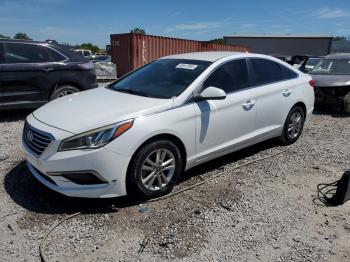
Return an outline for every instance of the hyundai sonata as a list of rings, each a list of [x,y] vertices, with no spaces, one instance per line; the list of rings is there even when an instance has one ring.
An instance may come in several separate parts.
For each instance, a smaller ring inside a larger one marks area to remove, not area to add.
[[[163,57],[132,72],[107,86],[71,95],[54,100],[28,116],[24,127],[23,142],[29,170],[38,180],[48,187],[65,195],[79,197],[115,197],[133,193],[143,197],[155,197],[170,192],[179,177],[185,170],[210,160],[265,140],[277,137],[285,144],[295,143],[302,132],[304,123],[310,116],[313,110],[314,100],[313,82],[310,76],[303,73],[284,62],[269,56],[245,53],[219,52],[200,52]]]

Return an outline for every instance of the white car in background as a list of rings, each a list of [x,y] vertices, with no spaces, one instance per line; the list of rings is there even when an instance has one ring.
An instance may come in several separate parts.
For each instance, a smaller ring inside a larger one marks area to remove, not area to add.
[[[93,54],[91,50],[81,49],[75,49],[74,52],[78,53],[84,57],[86,58],[90,58],[94,55]]]
[[[155,197],[170,192],[179,177],[185,170],[210,160],[265,140],[277,137],[285,144],[295,143],[302,132],[304,123],[311,115],[314,105],[314,92],[312,78],[284,62],[269,56],[246,53],[218,52],[201,52],[164,57],[139,68],[108,86],[67,96],[53,101],[42,107],[27,117],[23,134],[23,143],[30,172],[46,186],[67,196],[100,198],[115,197],[132,193],[144,197]]]

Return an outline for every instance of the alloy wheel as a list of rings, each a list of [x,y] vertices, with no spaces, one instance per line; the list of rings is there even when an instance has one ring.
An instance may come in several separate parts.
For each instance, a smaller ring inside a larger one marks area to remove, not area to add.
[[[76,93],[75,92],[70,90],[65,90],[61,92],[57,95],[57,98],[65,96],[72,94]]]
[[[288,126],[288,134],[289,138],[293,139],[297,137],[299,135],[302,128],[303,121],[303,117],[301,113],[297,111],[291,114]]]
[[[151,191],[156,191],[161,189],[168,185],[172,178],[175,172],[176,162],[174,154],[170,150],[163,148],[155,150],[148,155],[143,163],[141,170],[141,179],[143,186],[147,189]]]

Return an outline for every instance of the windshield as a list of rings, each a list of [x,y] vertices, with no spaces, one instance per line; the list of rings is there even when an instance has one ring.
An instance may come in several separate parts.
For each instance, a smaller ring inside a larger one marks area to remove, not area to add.
[[[314,68],[311,72],[313,74],[335,75],[350,75],[350,59],[322,59]]]
[[[109,88],[122,92],[138,95],[157,98],[171,98],[179,95],[204,71],[211,63],[207,61],[180,59],[159,59],[137,70],[115,82],[110,85]]]

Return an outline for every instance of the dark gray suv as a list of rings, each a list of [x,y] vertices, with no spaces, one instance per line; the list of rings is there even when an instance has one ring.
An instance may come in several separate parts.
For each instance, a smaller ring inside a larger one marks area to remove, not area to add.
[[[0,39],[0,110],[4,109],[21,108],[36,108],[53,99],[80,91],[91,89],[97,87],[96,77],[92,63],[85,58],[63,46],[33,41],[5,39]]]

